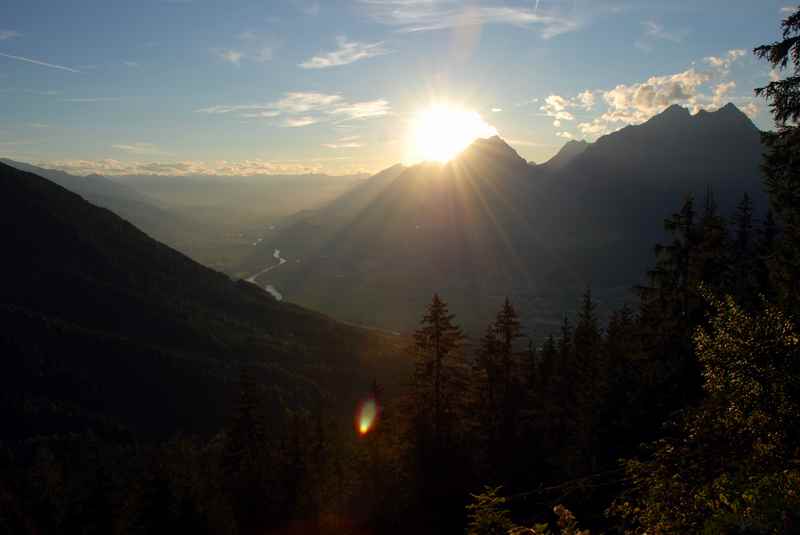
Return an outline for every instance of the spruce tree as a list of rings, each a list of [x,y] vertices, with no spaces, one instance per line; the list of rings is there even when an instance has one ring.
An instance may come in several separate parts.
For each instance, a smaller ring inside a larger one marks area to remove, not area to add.
[[[447,306],[435,293],[421,321],[420,327],[415,331],[414,336],[417,358],[415,372],[417,398],[420,414],[426,422],[430,422],[432,442],[437,449],[445,445],[447,432],[445,422],[446,415],[455,409],[454,404],[463,370],[459,369],[457,360],[461,353],[464,336],[460,328],[453,323],[454,315],[450,313]],[[429,417],[424,417],[425,413],[429,413]]]
[[[755,48],[754,52],[759,57],[766,60],[779,72],[787,71],[787,76],[777,79],[762,87],[756,89],[756,95],[764,97],[769,104],[774,119],[778,126],[777,132],[766,132],[761,135],[768,148],[762,167],[765,174],[765,182],[772,208],[783,229],[784,237],[772,260],[771,271],[780,297],[786,305],[795,310],[800,307],[800,220],[800,128],[798,124],[800,117],[800,10],[796,10],[782,22],[782,38],[778,41]]]
[[[573,387],[575,389],[573,409],[575,426],[573,431],[576,460],[580,465],[584,461],[596,458],[593,449],[594,439],[604,398],[605,388],[605,366],[601,349],[601,337],[596,310],[596,306],[592,298],[591,287],[587,287],[582,299],[574,334]],[[596,463],[592,462],[592,470]]]

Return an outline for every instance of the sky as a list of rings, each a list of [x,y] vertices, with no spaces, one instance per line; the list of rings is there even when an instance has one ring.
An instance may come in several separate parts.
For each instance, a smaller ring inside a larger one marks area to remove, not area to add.
[[[421,111],[442,103],[474,113],[529,161],[545,162],[569,139],[593,139],[628,125],[641,123],[675,102],[695,111],[735,103],[763,130],[773,126],[766,104],[752,93],[778,74],[752,55],[752,48],[778,39],[780,22],[793,8],[785,1],[757,0],[241,0],[9,0],[0,4],[0,156],[55,167],[79,174],[212,174],[229,175],[375,172],[399,162],[409,163],[410,126]]]

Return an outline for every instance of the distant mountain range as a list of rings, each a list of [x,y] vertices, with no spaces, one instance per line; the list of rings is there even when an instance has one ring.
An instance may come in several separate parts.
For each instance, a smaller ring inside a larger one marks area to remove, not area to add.
[[[81,196],[93,204],[109,209],[156,239],[181,251],[202,263],[232,274],[242,258],[248,256],[254,243],[267,232],[272,224],[299,211],[316,208],[334,199],[364,179],[367,175],[332,176],[319,174],[301,175],[217,176],[194,175],[188,176],[116,176],[111,178],[93,174],[86,177],[6,159],[0,159],[1,163],[42,176]]]
[[[653,262],[652,245],[665,238],[661,222],[679,208],[688,193],[701,198],[710,188],[723,214],[729,214],[744,192],[752,194],[760,211],[766,206],[759,169],[762,152],[759,129],[731,103],[718,110],[691,115],[687,109],[675,105],[640,125],[627,127],[590,143],[570,141],[552,160],[540,165],[529,164],[499,137],[478,140],[447,165],[425,163],[410,167],[394,166],[372,177],[323,208],[303,214],[264,239],[242,266],[242,271],[254,273],[270,263],[277,248],[288,264],[267,274],[258,283],[275,285],[288,300],[349,320],[399,329],[412,329],[432,293],[438,290],[468,329],[478,333],[508,294],[521,310],[534,335],[552,330],[562,313],[573,309],[578,295],[590,282],[605,307],[618,305]]]
[[[404,363],[398,338],[343,325],[323,315],[289,304],[279,303],[262,290],[199,265],[182,254],[154,240],[107,209],[100,208],[47,179],[0,163],[0,223],[6,231],[0,275],[0,415],[5,439],[91,429],[126,430],[149,435],[170,435],[179,429],[189,432],[216,431],[229,412],[237,389],[238,368],[243,362],[254,367],[262,385],[288,404],[317,400],[348,411],[374,378],[401,376]]]

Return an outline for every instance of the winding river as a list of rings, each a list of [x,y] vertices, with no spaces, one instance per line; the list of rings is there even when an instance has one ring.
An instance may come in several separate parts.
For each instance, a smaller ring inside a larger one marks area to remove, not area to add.
[[[257,280],[258,277],[275,269],[287,262],[285,258],[281,257],[279,249],[274,249],[273,258],[277,259],[277,263],[272,264],[268,266],[246,279],[245,281],[258,285]],[[276,300],[280,301],[284,300],[282,294],[272,285],[266,285],[263,289],[272,295]]]

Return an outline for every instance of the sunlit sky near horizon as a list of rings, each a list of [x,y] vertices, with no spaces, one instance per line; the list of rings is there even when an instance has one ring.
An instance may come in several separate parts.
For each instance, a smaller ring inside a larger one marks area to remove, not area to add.
[[[754,47],[778,39],[780,22],[791,8],[788,2],[765,0],[548,0],[459,2],[451,0],[288,0],[282,1],[128,0],[9,0],[0,7],[0,155],[84,174],[242,174],[324,172],[335,174],[372,172],[409,159],[408,132],[419,112],[440,101],[476,114],[528,160],[545,161],[568,139],[589,139],[643,121],[673,102],[696,109],[713,109],[731,101],[751,116],[760,129],[773,127],[765,103],[753,96],[753,88],[766,84],[775,73],[751,54]]]

